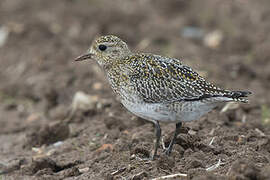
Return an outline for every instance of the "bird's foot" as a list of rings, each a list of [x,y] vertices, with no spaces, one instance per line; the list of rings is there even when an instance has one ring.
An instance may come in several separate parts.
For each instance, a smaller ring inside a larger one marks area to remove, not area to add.
[[[157,155],[158,157],[157,152],[152,151],[151,156],[150,154],[149,160],[154,161],[157,157]]]
[[[165,148],[163,152],[165,154],[168,156],[171,154],[172,150],[172,149],[168,147],[169,148]]]

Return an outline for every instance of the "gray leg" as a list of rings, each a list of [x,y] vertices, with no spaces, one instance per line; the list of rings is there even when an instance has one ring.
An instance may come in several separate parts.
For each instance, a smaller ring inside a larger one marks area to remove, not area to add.
[[[153,121],[155,126],[156,141],[155,142],[154,151],[151,158],[153,161],[156,155],[157,155],[157,151],[159,146],[161,134],[161,129],[158,121]]]
[[[175,140],[180,132],[180,129],[182,125],[182,122],[180,122],[176,124],[176,127],[173,138],[170,143],[168,148],[166,149],[165,153],[166,155],[170,155],[171,152],[174,144],[175,142]]]

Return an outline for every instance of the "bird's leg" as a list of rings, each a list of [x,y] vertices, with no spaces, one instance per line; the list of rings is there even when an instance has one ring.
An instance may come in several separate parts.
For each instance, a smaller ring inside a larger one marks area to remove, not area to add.
[[[177,137],[180,132],[180,129],[182,125],[182,122],[178,122],[180,123],[176,123],[176,127],[173,138],[170,143],[168,147],[165,151],[166,156],[167,155],[170,155],[171,152],[174,144]]]
[[[153,161],[156,155],[157,155],[157,151],[159,146],[161,134],[161,129],[158,121],[153,121],[155,126],[156,141],[155,142],[154,151],[151,158]]]

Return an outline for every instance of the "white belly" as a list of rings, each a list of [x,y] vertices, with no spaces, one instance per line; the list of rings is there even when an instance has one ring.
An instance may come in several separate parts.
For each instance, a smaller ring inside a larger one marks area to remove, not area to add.
[[[192,101],[188,101],[176,102],[168,104],[146,103],[131,103],[126,101],[122,101],[122,104],[131,112],[138,116],[147,120],[151,121],[155,120],[156,121],[171,123],[190,121],[199,119],[202,116],[210,111],[222,102],[212,102]]]

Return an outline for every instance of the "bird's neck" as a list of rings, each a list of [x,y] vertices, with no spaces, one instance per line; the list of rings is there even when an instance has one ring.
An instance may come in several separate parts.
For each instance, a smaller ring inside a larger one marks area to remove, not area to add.
[[[128,58],[129,60],[128,56],[129,57],[131,53],[128,53],[122,56],[114,57],[108,57],[105,59],[103,59],[101,63],[98,64],[107,72],[112,71],[118,71],[119,73],[123,72],[127,64],[126,65]]]
[[[105,64],[103,64],[103,68],[105,72],[106,73],[108,78],[112,83],[116,83],[118,85],[122,82],[126,80],[128,75],[130,72],[131,71],[130,68],[127,63],[126,63],[124,58],[122,59],[114,59]]]

